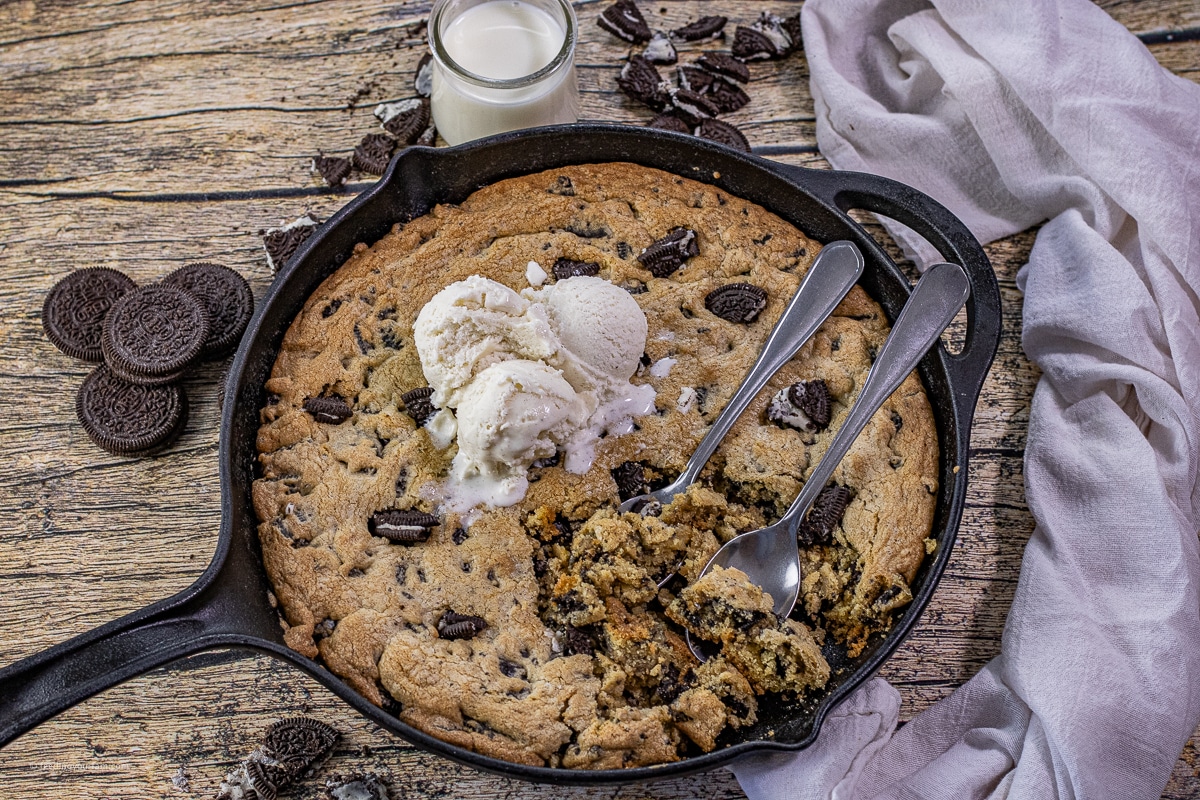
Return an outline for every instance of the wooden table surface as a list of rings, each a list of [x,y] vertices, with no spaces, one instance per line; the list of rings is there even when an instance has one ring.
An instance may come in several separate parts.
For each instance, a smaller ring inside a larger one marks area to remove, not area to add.
[[[260,298],[271,280],[257,232],[311,212],[325,219],[368,184],[331,192],[309,173],[315,152],[347,154],[362,135],[377,129],[370,111],[377,102],[411,97],[411,72],[424,51],[428,2],[357,0],[5,0],[0,10],[0,373],[0,667],[179,591],[198,577],[214,551],[219,521],[217,386],[225,364],[206,364],[185,381],[193,409],[185,432],[166,454],[146,460],[111,456],[92,446],[74,418],[74,394],[90,367],[61,355],[42,335],[39,311],[48,288],[73,268],[105,264],[147,283],[192,260],[215,260],[243,272]],[[122,798],[212,796],[224,773],[252,750],[264,726],[282,716],[309,713],[344,732],[326,773],[371,769],[394,780],[394,797],[668,798],[744,796],[729,772],[619,789],[592,790],[538,787],[473,771],[423,752],[366,722],[311,678],[270,658],[223,650],[187,659],[100,694],[20,738],[0,753],[0,784],[6,797]],[[949,568],[919,627],[882,672],[902,691],[904,719],[946,696],[996,654],[1032,521],[1024,500],[1022,459],[1030,399],[1038,375],[1020,349],[1021,297],[1013,282],[1036,233],[1027,231],[987,247],[1000,279],[1005,311],[1003,340],[976,414],[967,509]],[[751,105],[731,116],[761,155],[805,166],[826,166],[817,151],[806,61],[799,53],[781,63],[752,65]],[[1103,0],[1100,5],[1143,40],[1165,68],[1200,81],[1200,6],[1193,0]],[[582,34],[578,60],[585,119],[643,123],[651,115],[615,91],[615,78],[627,49],[594,24],[607,0],[577,2]],[[789,15],[801,6],[787,0],[660,0],[641,4],[652,27],[666,29],[714,12],[748,24],[764,6]],[[1185,798],[1200,795],[1195,736],[1179,760],[1164,797]],[[318,797],[318,784],[310,781],[287,796]]]

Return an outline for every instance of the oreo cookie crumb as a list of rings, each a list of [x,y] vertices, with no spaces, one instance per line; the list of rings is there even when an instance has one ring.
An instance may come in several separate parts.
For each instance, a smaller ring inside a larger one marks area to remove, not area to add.
[[[622,502],[648,492],[649,486],[645,476],[644,466],[639,462],[627,461],[611,470],[611,474],[617,486],[619,496]]]
[[[332,187],[341,187],[350,175],[352,166],[350,158],[338,157],[328,157],[320,155],[312,159],[312,170],[320,175],[327,184]]]
[[[798,540],[801,545],[808,546],[815,544],[828,544],[832,539],[832,533],[839,524],[854,494],[850,488],[832,483],[820,491],[804,520],[798,528]]]
[[[832,407],[832,396],[825,381],[818,379],[810,381],[800,381],[782,389],[772,398],[767,410],[768,420],[782,426],[788,426],[807,433],[815,433],[825,430],[831,421]]]
[[[384,134],[366,134],[356,147],[352,158],[354,166],[362,172],[375,175],[381,175],[385,172],[396,144],[395,140]]]
[[[731,47],[732,56],[744,61],[777,59],[781,56],[770,39],[760,31],[740,25],[735,30],[735,35]]]
[[[115,302],[128,292],[136,288],[135,282],[123,273],[107,267],[90,267],[73,271],[54,285],[45,298],[42,309],[42,324],[45,335],[55,347],[70,357],[92,362],[103,361],[102,338],[104,317]]]
[[[201,355],[206,358],[216,358],[227,354],[234,349],[240,340],[252,315],[254,306],[253,294],[247,281],[241,274],[223,265],[207,262],[195,262],[187,265],[173,272],[162,280],[163,284],[179,287],[193,294],[203,305],[210,324],[209,333],[204,343]]]
[[[696,136],[720,143],[743,152],[750,153],[751,147],[748,141],[738,128],[731,124],[717,119],[705,119],[697,126],[694,132]]]
[[[654,242],[637,257],[638,261],[656,277],[663,278],[673,273],[689,258],[700,254],[695,231],[680,227],[673,229],[665,236]]]
[[[652,63],[666,65],[675,64],[678,58],[676,49],[667,35],[656,31],[641,55]]]
[[[734,323],[751,323],[767,305],[767,293],[761,287],[747,283],[730,283],[719,287],[710,292],[705,299],[705,307],[715,315]]]
[[[99,447],[116,455],[143,455],[168,445],[185,426],[188,413],[186,394],[179,385],[151,387],[132,384],[115,376],[106,365],[100,365],[84,381],[76,396],[76,414],[87,435]]]
[[[444,639],[468,639],[473,638],[488,627],[486,621],[479,616],[460,614],[449,610],[438,620],[437,627],[439,636]]]
[[[717,78],[713,74],[693,65],[682,65],[677,68],[677,79],[679,87],[700,94],[708,92]]]
[[[750,78],[749,68],[741,61],[725,53],[708,52],[701,55],[696,62],[697,66],[713,74],[742,83],[748,82]]]
[[[401,394],[401,399],[404,404],[406,412],[413,418],[419,428],[429,422],[440,410],[432,404],[431,397],[434,390],[430,387],[420,387]]]
[[[337,396],[318,396],[307,398],[303,403],[303,409],[311,415],[316,422],[337,425],[349,419],[353,414],[352,410],[344,398]]]
[[[689,42],[704,39],[720,39],[724,37],[723,30],[727,22],[727,17],[715,15],[706,16],[670,32],[671,38]]]
[[[552,272],[557,280],[565,280],[572,277],[585,276],[598,276],[600,271],[600,265],[596,262],[589,262],[579,261],[563,258],[558,258],[552,267]]]
[[[614,4],[605,9],[597,19],[598,25],[605,30],[623,40],[632,43],[647,43],[652,37],[652,32],[633,0],[618,0]]]
[[[654,65],[642,55],[632,54],[628,59],[617,79],[618,85],[623,93],[632,99],[658,111],[664,110],[670,102],[669,97],[663,90],[664,82]]]
[[[388,509],[373,513],[368,522],[368,528],[372,535],[384,537],[395,543],[409,544],[428,541],[432,528],[441,523],[435,515],[414,510]]]
[[[690,90],[679,88],[671,88],[666,91],[669,98],[677,113],[684,121],[697,126],[702,120],[716,116],[720,111],[706,96]]]
[[[274,274],[284,267],[297,250],[314,232],[320,222],[312,216],[307,214],[279,228],[268,229],[258,233],[262,238],[269,268]]]
[[[431,124],[417,139],[414,145],[421,146],[431,147],[435,145],[437,133],[435,125]]]

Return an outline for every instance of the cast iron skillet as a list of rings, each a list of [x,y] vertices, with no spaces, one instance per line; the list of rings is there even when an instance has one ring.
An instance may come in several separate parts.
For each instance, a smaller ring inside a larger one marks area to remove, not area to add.
[[[238,647],[269,653],[303,669],[372,721],[417,745],[468,765],[537,782],[616,785],[710,770],[747,754],[797,751],[812,743],[827,712],[878,669],[915,625],[948,561],[964,505],[970,427],[975,403],[999,340],[1000,304],[997,283],[985,254],[965,226],[934,200],[900,183],[867,174],[807,170],[752,157],[693,137],[643,128],[582,124],[509,133],[449,149],[411,148],[394,158],[385,176],[323,225],[277,276],[249,327],[231,367],[225,392],[219,453],[223,514],[216,554],[201,578],[178,594],[0,670],[0,746],[60,712],[109,687],[174,660],[211,648]],[[820,242],[850,238],[863,252],[867,265],[862,284],[894,320],[909,291],[909,284],[876,242],[845,214],[852,207],[884,214],[918,231],[950,261],[963,265],[971,281],[966,342],[961,354],[951,355],[939,346],[924,359],[919,369],[934,409],[941,453],[939,490],[933,532],[940,545],[913,581],[914,600],[887,635],[876,638],[859,657],[835,663],[832,681],[823,695],[810,701],[761,703],[758,724],[716,751],[670,764],[625,770],[577,771],[513,764],[447,744],[407,725],[367,701],[320,664],[285,646],[277,613],[268,602],[268,583],[261,563],[251,496],[263,388],[287,327],[312,291],[350,255],[356,243],[378,241],[397,221],[418,217],[438,202],[458,202],[479,187],[507,178],[570,164],[627,160],[709,183],[769,208]]]

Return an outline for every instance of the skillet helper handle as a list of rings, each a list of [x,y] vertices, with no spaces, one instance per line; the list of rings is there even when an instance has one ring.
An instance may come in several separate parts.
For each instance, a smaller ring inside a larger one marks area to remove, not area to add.
[[[193,587],[173,597],[94,629],[0,670],[0,747],[64,710],[104,690],[171,661],[211,648],[235,643],[235,638],[221,622],[224,610],[210,600],[208,593],[195,591]]]
[[[844,211],[859,209],[889,217],[914,230],[936,248],[944,259],[963,267],[970,284],[970,295],[967,301],[967,331],[962,351],[957,354],[947,353],[947,369],[955,373],[953,384],[961,393],[976,397],[991,364],[1001,333],[1001,301],[995,273],[984,250],[965,224],[934,199],[911,187],[891,179],[866,173],[803,169],[804,186],[820,198]],[[779,164],[784,174],[799,172],[802,168]]]

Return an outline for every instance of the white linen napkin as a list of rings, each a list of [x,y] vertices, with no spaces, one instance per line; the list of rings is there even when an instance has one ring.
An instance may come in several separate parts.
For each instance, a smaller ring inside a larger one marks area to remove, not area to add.
[[[814,746],[786,761],[743,761],[732,768],[750,798],[1158,798],[1200,714],[1200,89],[1162,69],[1140,41],[1087,0],[808,0],[801,14],[822,152],[835,167],[883,174],[914,186],[948,205],[985,243],[1047,219],[1017,280],[1024,294],[1023,346],[1044,373],[1034,394],[1025,459],[1026,497],[1036,522],[1004,633],[1001,654],[963,687],[894,733],[896,694],[880,682],[866,684],[827,722]],[[905,245],[926,256],[928,245],[900,229]]]

